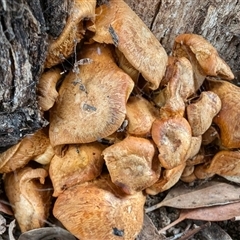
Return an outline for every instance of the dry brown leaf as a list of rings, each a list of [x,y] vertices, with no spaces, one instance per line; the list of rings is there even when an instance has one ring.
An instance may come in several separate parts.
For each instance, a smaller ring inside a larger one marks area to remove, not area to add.
[[[237,203],[234,203],[223,205],[207,207],[192,209],[182,209],[180,213],[179,218],[170,224],[159,231],[159,233],[161,233],[165,231],[171,227],[176,225],[178,223],[186,219],[202,220],[207,221],[223,221],[231,219],[240,214],[240,202],[235,202]]]
[[[214,240],[218,239],[225,240],[232,240],[232,239],[219,225],[215,223],[211,223],[211,226],[207,227],[209,228],[205,228],[201,231],[201,235],[205,237],[208,240]]]
[[[27,240],[31,239],[38,240],[47,240],[51,239],[66,240],[76,240],[76,239],[71,233],[64,229],[60,227],[43,227],[45,228],[40,228],[32,230],[31,230],[20,235],[21,236],[17,239],[20,240]]]
[[[226,183],[222,182],[215,181],[211,181],[194,188],[189,188],[184,184],[180,183],[174,186],[169,192],[165,199],[161,202],[157,204],[146,209],[145,210],[146,213],[154,210],[163,206],[175,207],[176,208],[185,209],[205,207],[209,206],[222,205],[240,201],[239,194],[240,196],[240,187]]]
[[[140,233],[136,239],[137,240],[145,240],[149,239],[154,240],[163,240],[166,238],[162,235],[158,234],[158,232],[151,219],[145,213],[144,217],[144,221],[142,229]]]

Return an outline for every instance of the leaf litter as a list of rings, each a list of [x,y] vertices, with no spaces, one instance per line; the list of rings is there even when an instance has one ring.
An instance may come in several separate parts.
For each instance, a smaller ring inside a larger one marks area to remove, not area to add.
[[[193,188],[188,187],[181,182],[173,187],[169,192],[163,201],[159,203],[145,209],[146,213],[153,211],[163,206],[172,207],[182,209],[188,209],[206,207],[218,205],[223,205],[231,203],[240,201],[240,187],[234,185],[229,183],[216,181],[211,181],[203,183],[203,184]]]

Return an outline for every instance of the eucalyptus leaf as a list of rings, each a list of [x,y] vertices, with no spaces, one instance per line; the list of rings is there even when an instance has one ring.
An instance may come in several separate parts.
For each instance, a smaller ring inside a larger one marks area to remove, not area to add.
[[[40,228],[28,231],[20,235],[21,236],[17,239],[20,240],[51,240],[55,238],[59,240],[76,240],[76,239],[71,233],[64,229],[60,227],[43,227],[45,228]]]
[[[229,183],[214,181],[210,181],[197,187],[192,188],[188,187],[184,184],[177,184],[170,190],[165,199],[161,202],[145,209],[146,214],[147,213],[152,211],[163,206],[167,206],[182,209],[188,209],[206,207],[218,205],[223,205],[231,203],[240,201],[240,187]]]

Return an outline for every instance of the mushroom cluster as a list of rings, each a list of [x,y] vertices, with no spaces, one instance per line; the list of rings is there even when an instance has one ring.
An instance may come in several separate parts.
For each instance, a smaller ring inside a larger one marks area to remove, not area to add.
[[[180,180],[187,182],[210,177],[216,173],[231,180],[240,182],[240,137],[238,105],[240,101],[240,89],[229,82],[234,76],[227,64],[222,60],[213,46],[201,36],[194,34],[182,34],[176,37],[171,56],[167,55],[164,49],[148,28],[123,0],[104,1],[100,4],[93,0],[89,1],[76,0],[72,2],[72,10],[62,34],[56,39],[50,39],[48,53],[43,74],[38,85],[38,103],[43,115],[49,120],[49,126],[24,139],[0,155],[0,170],[3,174],[6,192],[21,230],[25,231],[43,226],[51,210],[64,227],[81,240],[94,240],[135,239],[141,230],[143,220],[145,199],[147,194],[155,195],[170,188]],[[64,64],[73,57],[74,61],[70,69]],[[50,203],[55,197],[53,209]]]

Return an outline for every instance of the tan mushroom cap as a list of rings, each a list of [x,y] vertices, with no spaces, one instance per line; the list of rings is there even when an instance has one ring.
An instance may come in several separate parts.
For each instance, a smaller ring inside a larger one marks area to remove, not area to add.
[[[195,174],[194,175],[194,171],[193,173],[187,176],[181,176],[180,180],[186,183],[191,183],[195,181],[196,179],[197,181],[197,178]]]
[[[186,155],[191,144],[192,135],[190,126],[186,119],[182,117],[174,117],[176,118],[162,119],[157,119],[153,122],[152,129],[152,138],[159,150],[159,154],[158,156],[162,166],[167,169],[171,169],[178,166],[186,161]]]
[[[114,44],[121,51],[132,66],[138,70],[149,83],[149,88],[154,90],[157,89],[164,75],[167,63],[167,55],[160,43],[153,34],[142,21],[123,0],[111,0],[106,4],[102,5],[96,9],[96,33],[93,39],[98,42],[103,43],[109,43]]]
[[[48,174],[46,170],[42,168],[38,168],[34,169],[29,167],[25,167],[25,168],[17,170],[13,172],[6,174],[4,178],[4,183],[6,194],[13,208],[15,218],[16,218],[22,232],[25,232],[37,228],[43,227],[48,216],[51,202],[51,196],[52,192],[49,184],[44,184],[46,178]]]
[[[40,79],[37,87],[38,103],[39,106],[42,111],[46,111],[50,109],[54,104],[58,96],[58,92],[56,90],[56,85],[58,81],[61,77],[61,70],[58,68],[53,68],[55,69],[51,69],[44,73],[42,75]]]
[[[78,145],[69,145],[63,157],[54,156],[50,164],[49,173],[53,185],[54,191],[53,196],[56,197],[60,194],[66,189],[79,183],[83,183],[94,179],[100,175],[102,170],[102,167],[104,163],[103,157],[100,155],[105,147],[99,143],[95,142],[93,143],[84,144]]]
[[[43,154],[50,144],[49,139],[43,130],[39,130],[33,134],[29,135],[24,138],[17,144],[13,146],[4,152],[0,154],[0,173],[7,173],[15,170],[19,168],[23,167],[31,160],[32,160],[39,155]]]
[[[209,167],[208,165],[207,171],[208,173],[212,173],[220,175],[231,176],[240,176],[240,152],[238,151],[234,151],[222,150],[215,154],[215,155],[211,161]]]
[[[191,143],[186,155],[186,160],[191,159],[198,154],[199,151],[201,147],[202,140],[202,136],[201,135],[196,137],[192,136],[191,141]]]
[[[45,165],[49,164],[51,160],[55,154],[54,150],[50,143],[50,141],[48,146],[43,153],[33,158],[34,161],[39,163],[43,165]]]
[[[112,145],[106,148],[102,153],[104,157],[112,182],[121,188],[125,193],[130,194],[140,191],[151,185],[157,181],[159,177],[160,173],[160,165],[158,159],[153,157],[156,157],[156,149],[152,141],[147,139],[130,136],[118,143]]]
[[[91,64],[79,66],[79,74],[71,72],[67,75],[62,84],[59,91],[59,97],[55,105],[50,111],[50,126],[49,135],[52,146],[55,147],[58,145],[93,142],[97,140],[108,136],[115,132],[121,125],[125,118],[126,112],[126,102],[133,88],[134,84],[131,78],[125,73],[115,64],[111,51],[111,46],[97,44],[93,44],[84,47],[81,58],[88,58],[92,59]]]
[[[192,132],[193,136],[198,136],[203,134],[211,126],[213,118],[217,115],[221,108],[221,101],[217,94],[213,92],[209,91],[206,91],[202,92],[197,102],[191,104],[187,106],[186,111],[187,109],[187,118],[190,125],[192,129]]]
[[[72,5],[65,27],[62,32],[60,36],[56,39],[51,40],[50,43],[46,60],[45,65],[46,68],[49,68],[59,63],[64,61],[64,59],[69,57],[74,51],[76,45],[84,36],[86,29],[83,23],[83,19],[87,19],[87,29],[94,31],[95,29],[94,25],[95,17],[96,0],[87,1],[85,0],[76,0],[72,1]]]
[[[169,118],[177,116],[183,116],[185,111],[185,104],[181,94],[183,86],[182,85],[182,78],[181,74],[182,74],[180,65],[177,59],[174,59],[170,65],[168,67],[165,77],[166,80],[167,78],[167,85],[165,89],[164,90],[165,103],[160,109],[160,114],[161,118]]]
[[[240,115],[239,111],[240,107],[240,88],[228,82],[224,81],[219,81],[221,80],[216,81],[210,80],[212,81],[208,81],[208,89],[218,95],[222,103],[222,107],[219,113],[214,117],[213,122],[219,127],[220,131],[220,135],[221,143],[224,147],[229,148],[240,148],[240,133],[239,129],[240,123]]]
[[[233,80],[234,76],[231,70],[224,60],[220,58],[216,49],[205,39],[201,36],[196,34],[181,34],[176,37],[173,49],[173,55],[177,57],[187,57],[191,62],[193,66],[195,77],[195,88],[198,89],[202,84],[206,76],[210,76],[219,77],[228,80]]]
[[[194,79],[193,68],[191,62],[185,57],[175,57],[169,56],[168,59],[168,63],[164,78],[161,82],[161,86],[166,85],[167,85],[170,80],[174,77],[178,79],[178,83],[180,87],[179,93],[183,100],[186,102],[189,97],[193,95],[196,91],[194,83]]]
[[[155,195],[161,192],[165,191],[169,189],[176,184],[179,180],[185,167],[186,163],[183,163],[169,170],[164,170],[162,175],[158,181],[151,186],[149,187],[145,190],[147,194],[154,195]]]
[[[116,240],[121,239],[126,240],[135,239],[142,228],[143,220],[143,208],[145,201],[145,197],[142,192],[138,192],[133,195],[126,196],[120,191],[118,187],[111,182],[110,178],[106,176],[102,176],[102,177],[92,182],[88,182],[84,184],[75,186],[63,192],[56,200],[53,211],[54,216],[73,234],[78,238],[82,240]]]
[[[152,104],[144,98],[140,96],[131,96],[128,100],[126,107],[127,108],[127,112],[126,117],[128,121],[127,132],[131,135],[142,137],[146,137],[150,135],[152,124],[154,121],[159,115],[159,110],[152,105],[154,104]]]
[[[198,179],[202,179],[202,180],[210,178],[214,176],[215,174],[216,173],[212,173],[208,171],[208,165],[206,163],[200,164],[196,166],[195,165],[194,174],[197,178]]]
[[[115,50],[117,58],[117,63],[120,68],[131,77],[135,84],[137,84],[138,80],[140,74],[138,70],[134,68],[126,58],[122,52],[117,49],[119,48],[115,48]]]

